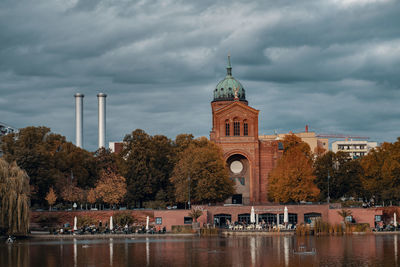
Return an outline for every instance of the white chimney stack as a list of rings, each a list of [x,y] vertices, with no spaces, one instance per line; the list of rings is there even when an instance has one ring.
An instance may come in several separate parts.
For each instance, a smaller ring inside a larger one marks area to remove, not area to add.
[[[106,99],[107,95],[103,93],[100,93],[97,95],[98,99],[98,148],[106,148],[105,144],[106,140]]]
[[[76,111],[75,109],[76,115],[76,146],[82,148],[83,148],[83,102],[84,94],[77,93],[73,96],[75,97]]]

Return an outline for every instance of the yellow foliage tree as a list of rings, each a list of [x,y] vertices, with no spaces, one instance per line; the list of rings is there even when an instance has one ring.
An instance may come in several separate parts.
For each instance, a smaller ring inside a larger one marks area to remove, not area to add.
[[[300,140],[301,139],[293,135],[288,135],[283,141],[285,148],[283,156],[278,162],[276,167],[269,173],[269,180],[268,197],[271,201],[278,202],[288,202],[311,201],[316,200],[320,191],[314,182],[315,178],[310,149],[308,145]]]
[[[51,187],[48,193],[45,198],[48,203],[50,207],[50,211],[52,207],[55,203],[57,199],[57,196],[53,188],[54,187]]]

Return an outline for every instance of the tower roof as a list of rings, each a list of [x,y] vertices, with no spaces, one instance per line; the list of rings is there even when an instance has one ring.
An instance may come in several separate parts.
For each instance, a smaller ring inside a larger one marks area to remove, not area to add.
[[[230,59],[230,55],[228,55],[227,75],[226,76],[223,80],[218,83],[214,91],[214,100],[212,101],[234,101],[236,97],[240,100],[242,101],[246,101],[245,96],[245,91],[241,83],[232,76],[232,69]]]

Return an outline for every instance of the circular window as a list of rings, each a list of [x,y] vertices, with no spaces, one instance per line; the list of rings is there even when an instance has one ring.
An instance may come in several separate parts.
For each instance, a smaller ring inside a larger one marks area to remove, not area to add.
[[[233,161],[230,165],[230,170],[235,174],[240,174],[238,173],[242,172],[243,168],[243,164],[239,161],[235,160],[237,161]]]

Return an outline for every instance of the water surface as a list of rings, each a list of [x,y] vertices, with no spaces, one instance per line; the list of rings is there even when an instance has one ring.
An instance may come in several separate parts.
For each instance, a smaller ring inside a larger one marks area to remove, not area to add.
[[[308,237],[284,236],[250,236],[228,237],[150,237],[91,239],[66,239],[44,240],[34,239],[19,241],[11,245],[0,243],[0,266],[14,267],[37,266],[45,267],[94,266],[205,266],[358,266],[398,266],[398,250],[400,238],[398,235],[354,235],[356,236]],[[314,247],[316,251],[315,255],[299,254],[294,254],[293,250],[297,251],[301,248],[310,252]]]

